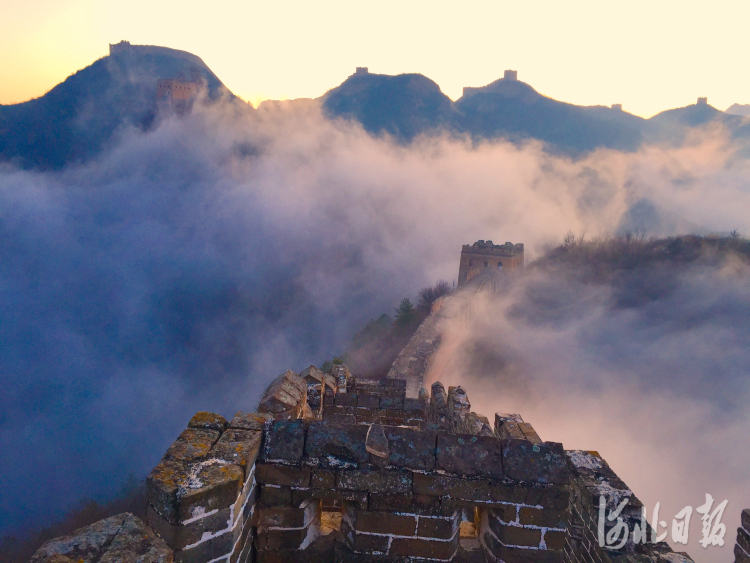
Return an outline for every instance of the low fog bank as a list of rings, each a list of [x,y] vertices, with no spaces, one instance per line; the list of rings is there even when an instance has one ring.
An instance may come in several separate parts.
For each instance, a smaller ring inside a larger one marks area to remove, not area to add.
[[[671,519],[685,506],[699,507],[709,492],[717,503],[729,499],[722,521],[726,526],[725,547],[702,548],[700,514],[692,513],[689,546],[673,545],[676,551],[687,551],[698,562],[731,561],[741,510],[750,505],[749,449],[750,417],[747,408],[750,398],[750,243],[739,239],[708,240],[691,237],[665,241],[611,240],[595,243],[568,242],[513,278],[481,307],[474,307],[478,317],[474,325],[452,325],[427,380],[466,386],[474,410],[491,416],[496,412],[517,412],[532,424],[544,440],[562,442],[567,449],[597,450],[647,507],[650,521],[655,503],[661,502],[660,519],[666,521],[671,535]]]
[[[577,161],[547,155],[537,143],[519,147],[501,142],[478,146],[443,138],[425,138],[405,147],[366,135],[358,125],[324,120],[316,104],[266,104],[256,112],[228,103],[196,108],[189,118],[168,120],[151,133],[126,132],[118,146],[96,162],[50,174],[0,169],[0,372],[0,449],[7,453],[0,462],[0,533],[52,522],[84,496],[106,499],[132,474],[144,476],[196,410],[213,410],[231,418],[235,411],[253,409],[265,385],[285,368],[300,369],[341,352],[356,329],[438,279],[455,280],[461,245],[481,239],[523,242],[532,258],[569,231],[594,233],[644,227],[652,234],[738,230],[750,233],[749,170],[721,131],[675,150],[649,147],[631,155],[602,150]],[[613,339],[605,345],[618,348],[622,330],[632,330],[629,353],[646,367],[655,352],[636,339],[638,320],[629,309],[616,316],[602,314],[595,335]],[[614,455],[586,428],[569,427],[586,446],[600,448],[614,464],[632,453],[632,444],[618,439]],[[732,357],[742,352],[709,324],[703,337],[713,339],[706,356]],[[520,319],[510,333],[541,343],[551,336],[547,324]],[[576,338],[558,350],[565,358],[599,357]],[[661,404],[675,411],[693,406],[690,389]],[[521,410],[538,425],[537,411],[554,408],[534,401]],[[613,437],[624,433],[634,422],[623,417],[610,424]],[[578,296],[593,312],[604,288]],[[684,279],[698,285],[714,274],[695,271]],[[701,365],[695,364],[689,385],[701,384]],[[653,339],[675,334],[654,325]],[[678,432],[675,423],[654,432]],[[586,388],[579,395],[593,402]]]

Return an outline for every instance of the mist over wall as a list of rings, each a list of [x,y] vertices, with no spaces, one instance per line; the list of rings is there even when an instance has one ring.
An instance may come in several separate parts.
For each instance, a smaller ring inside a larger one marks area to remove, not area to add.
[[[750,168],[720,130],[707,131],[679,148],[646,147],[634,154],[600,150],[576,161],[547,154],[539,144],[514,145],[502,142],[473,146],[467,141],[438,137],[422,138],[407,146],[371,137],[350,122],[325,120],[316,104],[266,104],[254,113],[235,101],[197,108],[189,118],[167,120],[149,134],[126,130],[116,148],[94,162],[50,174],[0,168],[0,450],[13,453],[0,459],[0,532],[14,531],[58,517],[83,496],[106,498],[131,474],[144,477],[195,411],[208,409],[230,417],[238,410],[252,410],[268,381],[287,368],[299,370],[341,351],[355,329],[437,279],[455,279],[461,245],[483,239],[526,243],[528,262],[571,231],[594,234],[626,228],[646,229],[650,236],[683,232],[750,231]],[[617,359],[584,339],[571,338],[565,349],[589,359],[586,370],[549,375],[549,387],[566,384],[584,405],[599,399],[584,382],[599,381],[598,369],[634,398],[654,384],[661,372],[645,369],[651,356],[640,351],[639,370],[614,369]],[[590,330],[617,341],[625,330],[633,333],[624,343],[638,349],[641,319],[599,313],[602,288],[576,288]],[[744,336],[746,322],[716,324],[705,314],[700,329],[717,337],[714,345],[742,356],[735,366],[746,366],[741,348],[728,344]],[[697,364],[686,382],[691,392],[675,393],[670,408],[687,409],[710,375]],[[546,333],[522,314],[507,322],[508,338],[537,338],[541,347]],[[640,442],[619,441],[607,454],[614,467],[640,446]],[[697,289],[684,295],[688,303],[713,285],[696,272],[684,275]],[[562,330],[582,330],[578,317],[561,315]],[[528,401],[523,414],[533,423],[542,405]],[[542,365],[530,365],[536,381],[551,372]],[[659,315],[679,315],[678,302],[665,305]],[[571,421],[565,438],[584,431]],[[613,432],[630,421],[620,418],[611,422]],[[666,426],[665,439],[683,430]],[[730,517],[742,507],[730,500]],[[529,298],[517,288],[515,303]],[[498,411],[487,398],[486,414]],[[606,448],[586,439],[587,448]],[[547,310],[542,302],[527,309]],[[675,454],[673,462],[691,463]]]

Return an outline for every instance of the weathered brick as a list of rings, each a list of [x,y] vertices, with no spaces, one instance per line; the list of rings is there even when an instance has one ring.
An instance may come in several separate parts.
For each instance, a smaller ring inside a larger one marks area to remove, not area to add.
[[[379,413],[380,411],[367,408],[356,407],[355,414],[357,424],[366,424],[377,423],[380,421],[380,417]]]
[[[300,528],[308,526],[318,515],[318,507],[316,503],[312,503],[307,506],[302,508],[277,506],[273,507],[257,507],[253,519],[253,525],[259,528]]]
[[[541,444],[543,443],[541,439],[536,432],[531,424],[526,422],[522,422],[524,423],[519,423],[519,429],[523,432],[525,439],[529,441],[533,444]]]
[[[257,550],[297,549],[307,536],[309,530],[303,527],[302,529],[284,530],[269,530],[263,529],[258,532],[254,542]]]
[[[455,541],[447,541],[413,538],[393,538],[389,554],[398,557],[415,557],[427,559],[447,560],[452,558],[456,551],[458,546],[457,536]]]
[[[309,499],[321,499],[328,502],[335,501],[339,502],[346,501],[359,503],[363,506],[367,506],[368,500],[368,495],[366,491],[349,491],[325,489],[293,489],[292,494],[292,505],[299,506],[305,501]]]
[[[274,417],[269,413],[251,413],[237,412],[229,424],[229,428],[254,431],[263,431],[266,424]]]
[[[565,487],[557,485],[548,485],[529,483],[522,484],[510,482],[490,481],[490,497],[493,502],[505,502],[530,505],[540,505],[551,510],[566,510],[569,504],[570,496],[570,491]]]
[[[204,541],[193,547],[175,551],[174,556],[175,563],[202,563],[213,560],[232,553],[233,548],[239,539],[243,531],[243,527],[241,523],[237,523],[239,524],[227,532]]]
[[[442,539],[451,539],[457,533],[459,525],[459,519],[457,515],[451,518],[442,517],[436,517],[420,516],[417,529],[417,536],[424,537]]]
[[[750,532],[750,509],[744,509],[741,514],[741,524],[743,528],[749,532]]]
[[[322,421],[310,423],[305,446],[305,457],[318,459],[320,464],[325,465],[331,463],[334,467],[346,463],[361,464],[369,461],[369,456],[365,446],[365,441],[369,427],[361,425],[348,425]]]
[[[494,556],[506,563],[562,563],[564,551],[560,550],[549,550],[531,549],[519,547],[511,547],[502,545],[489,531],[483,531],[482,536],[483,542]]]
[[[199,428],[186,428],[168,449],[163,457],[163,460],[180,461],[194,461],[204,459],[208,454],[212,447],[218,440],[221,434],[219,431]]]
[[[745,552],[742,549],[737,543],[734,547],[735,563],[750,563],[750,556]]]
[[[369,410],[379,408],[380,400],[379,396],[367,393],[361,393],[357,395],[357,407],[361,408],[365,408]]]
[[[305,437],[305,423],[301,420],[279,420],[273,422],[267,429],[264,447],[264,460],[269,461],[284,461],[298,463],[302,459]]]
[[[560,550],[564,549],[565,545],[566,537],[566,532],[562,531],[550,530],[546,530],[543,539],[545,543],[548,550]]]
[[[475,436],[463,434],[451,434],[439,431],[437,439],[437,467],[451,473],[469,476],[484,476],[499,479],[503,477],[503,455],[501,441],[497,438],[486,436]]]
[[[260,483],[284,486],[299,487],[309,487],[311,480],[311,472],[310,468],[259,463],[256,466],[256,481]]]
[[[534,547],[538,547],[541,541],[541,529],[527,528],[516,526],[509,526],[501,524],[499,520],[490,517],[489,523],[492,530],[500,541],[506,545]]]
[[[227,422],[225,418],[218,414],[207,412],[197,412],[188,423],[188,428],[196,428],[213,430],[223,432],[227,427]]]
[[[504,523],[515,523],[518,519],[518,506],[511,504],[503,504],[492,506],[489,510],[490,516]]]
[[[563,484],[568,483],[570,479],[566,459],[562,445],[549,442],[541,444],[534,444],[525,440],[515,440],[511,439],[503,442],[503,465],[506,476],[510,478],[525,481],[536,481],[542,483]]]
[[[332,413],[330,414],[324,411],[324,420],[334,423],[348,425],[353,425],[357,424],[357,417],[353,414],[346,414]]]
[[[519,521],[521,525],[533,525],[542,527],[563,528],[567,527],[567,511],[561,510],[557,510],[543,509],[531,507],[520,507],[519,512]]]
[[[415,473],[413,476],[413,493],[434,496],[447,496],[460,499],[478,501],[490,501],[490,481],[483,479],[467,479],[449,475]]]
[[[215,513],[185,525],[171,523],[155,510],[152,506],[148,504],[147,511],[147,522],[157,535],[164,540],[171,549],[181,549],[188,545],[198,543],[205,532],[215,533],[225,529],[230,526],[231,508],[225,508]]]
[[[258,501],[261,506],[289,506],[292,502],[292,491],[291,487],[282,487],[262,485],[260,487]]]
[[[380,409],[399,410],[399,411],[403,410],[403,406],[404,402],[403,398],[399,397],[392,397],[384,396],[380,398]]]
[[[324,406],[330,406],[334,405],[334,402],[335,396],[326,392],[324,399]]]
[[[372,493],[382,493],[386,492],[403,493],[410,493],[412,486],[412,474],[407,472],[387,471],[380,470],[378,471],[360,470],[343,470],[339,472],[337,485],[339,489],[350,490],[357,490],[368,491]]]
[[[425,401],[422,399],[409,398],[405,398],[404,401],[403,410],[407,412],[414,413],[422,413],[425,409]]]
[[[348,512],[352,527],[358,532],[401,535],[406,536],[411,536],[415,534],[417,521],[415,516],[382,511],[372,512],[359,509]]]
[[[357,403],[358,395],[355,393],[340,393],[335,396],[334,401],[335,406],[349,407],[356,407]]]
[[[367,508],[372,511],[408,511],[412,503],[412,496],[409,494],[395,493],[369,493]]]
[[[412,511],[422,514],[435,515],[439,514],[441,503],[441,498],[433,496],[418,494],[412,494]]]
[[[432,470],[435,466],[435,452],[437,436],[436,432],[420,432],[409,428],[391,427],[384,427],[390,452],[388,459],[389,463],[394,466],[420,470]]]
[[[743,527],[739,527],[737,531],[737,543],[746,553],[750,554],[750,534]]]
[[[209,461],[193,463],[168,461],[162,461],[155,467],[146,479],[148,502],[173,525],[192,518],[198,514],[216,509],[220,510],[234,504],[242,490],[243,472],[240,467],[210,460]],[[201,483],[200,487],[195,488],[191,485],[196,482]]]
[[[359,533],[350,527],[348,523],[344,519],[341,526],[341,533],[346,539],[350,547],[357,552],[371,552],[386,553],[389,545],[389,537],[382,535],[372,535]]]
[[[313,469],[312,472],[310,485],[311,487],[331,489],[335,487],[336,476],[335,471],[323,469]]]
[[[236,429],[227,429],[209,452],[209,457],[223,460],[241,467],[247,476],[250,467],[254,465],[260,450],[262,439],[262,433],[258,431],[252,431]]]

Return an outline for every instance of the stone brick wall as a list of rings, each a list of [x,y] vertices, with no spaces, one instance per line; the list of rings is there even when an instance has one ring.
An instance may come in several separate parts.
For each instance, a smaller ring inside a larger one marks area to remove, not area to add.
[[[229,424],[222,416],[209,413],[197,413],[189,423],[188,427],[168,449],[161,461],[152,471],[147,479],[148,512],[147,521],[156,534],[173,550],[175,563],[204,563],[209,561],[226,563],[251,561],[252,537],[251,518],[255,510],[256,486],[256,461],[262,445],[264,424],[272,417],[268,414],[250,414],[238,413]]]
[[[735,563],[750,563],[750,509],[746,509],[742,511],[741,518],[741,526],[737,531],[737,541],[734,549]]]

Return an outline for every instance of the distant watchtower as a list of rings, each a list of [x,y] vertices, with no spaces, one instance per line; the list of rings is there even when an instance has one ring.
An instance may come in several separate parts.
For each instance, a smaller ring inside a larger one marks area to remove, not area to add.
[[[369,74],[369,72],[368,67],[356,67],[355,75],[365,75]]]
[[[119,53],[127,53],[130,49],[131,45],[129,41],[122,40],[122,41],[116,44],[109,44],[109,51],[110,57]]]
[[[697,105],[707,105],[707,97],[698,97],[697,100]]]
[[[462,285],[478,274],[485,270],[490,271],[509,271],[523,266],[524,260],[524,247],[522,243],[514,244],[508,241],[503,245],[496,245],[490,240],[480,240],[471,245],[463,245],[461,254],[458,278],[458,286]]]
[[[611,109],[614,110],[618,111],[622,111],[622,104],[618,103],[611,105]]]
[[[506,80],[513,81],[517,81],[517,71],[515,70],[506,70],[505,69],[503,78]]]

